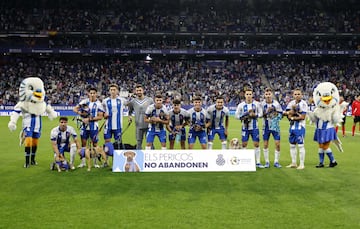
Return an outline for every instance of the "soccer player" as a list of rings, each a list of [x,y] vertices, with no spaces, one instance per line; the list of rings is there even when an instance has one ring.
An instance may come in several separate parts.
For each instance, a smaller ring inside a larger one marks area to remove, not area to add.
[[[78,105],[73,108],[74,112],[78,114],[82,117],[81,135],[81,143],[82,147],[86,147],[87,141],[88,139],[93,146],[96,147],[99,139],[98,137],[99,131],[99,127],[98,122],[102,119],[104,114],[104,110],[101,103],[97,98],[97,88],[91,87],[88,91],[88,98],[81,101]],[[82,167],[86,166],[85,158],[83,156],[81,164],[77,167]]]
[[[104,108],[104,117],[106,121],[104,132],[104,138],[105,142],[111,142],[112,135],[115,141],[122,142],[122,133],[123,119],[123,115],[125,104],[127,104],[127,100],[119,96],[119,87],[115,84],[111,84],[109,87],[110,96],[104,99],[102,104]],[[131,116],[129,115],[128,121],[131,122]]]
[[[127,104],[129,108],[129,116],[131,119],[131,115],[134,111],[135,113],[136,135],[137,145],[137,149],[142,149],[142,145],[143,139],[146,134],[148,130],[148,123],[145,122],[144,119],[145,112],[148,106],[154,103],[153,99],[144,95],[144,90],[142,86],[143,85],[138,84],[135,89],[136,97],[128,102]]]
[[[260,162],[259,131],[258,117],[262,117],[262,110],[259,102],[255,101],[253,98],[253,90],[249,88],[244,89],[245,97],[245,101],[241,102],[237,107],[235,114],[235,118],[240,119],[242,123],[242,148],[246,148],[248,144],[249,137],[251,136],[253,142],[254,148],[255,153],[256,167],[260,168],[264,167]]]
[[[207,140],[206,133],[205,129],[207,128],[206,123],[207,112],[206,111],[202,106],[202,100],[200,96],[194,96],[193,101],[194,107],[193,107],[188,111],[190,119],[189,121],[190,125],[188,140],[189,149],[193,149],[196,139],[197,138],[198,138],[202,149],[206,149]]]
[[[216,134],[218,134],[220,141],[221,141],[222,149],[226,149],[227,147],[227,137],[228,133],[229,117],[229,110],[228,108],[224,106],[224,98],[221,96],[217,96],[215,104],[212,105],[208,107],[207,112],[207,116],[206,120],[208,127],[209,125],[208,138],[208,149],[212,149],[213,147],[213,141]],[[225,125],[224,127],[224,123],[225,121]]]
[[[59,162],[61,158],[66,160],[65,153],[65,152],[69,152],[70,154],[70,167],[73,171],[75,169],[74,164],[76,153],[79,148],[80,151],[80,145],[77,139],[77,134],[75,130],[72,126],[68,126],[68,118],[66,117],[60,117],[59,121],[59,125],[51,130],[50,137],[52,148],[54,152],[54,155],[55,161]],[[53,168],[55,166],[54,162],[53,164]]]
[[[265,168],[270,168],[269,152],[269,148],[268,150],[270,136],[272,135],[274,139],[275,143],[275,148],[274,167],[281,168],[279,161],[280,155],[280,128],[279,121],[281,120],[283,111],[278,101],[274,100],[272,90],[271,88],[265,88],[264,99],[261,103],[261,109],[262,107],[264,121],[263,122],[263,152],[265,160]]]
[[[155,136],[157,136],[158,137],[161,144],[161,148],[162,150],[166,150],[166,130],[165,128],[168,123],[169,125],[169,113],[167,109],[163,103],[163,97],[160,93],[155,96],[155,103],[151,105],[146,109],[144,119],[145,122],[148,123],[148,129],[146,137],[146,150],[150,150],[152,148]]]
[[[170,144],[169,148],[174,150],[174,144],[177,139],[180,141],[181,149],[185,149],[186,132],[185,127],[189,122],[189,114],[185,109],[181,108],[181,101],[178,99],[174,99],[173,102],[173,106],[172,110],[170,110],[169,114],[169,118],[170,120],[168,125],[166,125],[166,128],[169,132],[169,136],[168,136]]]
[[[353,121],[352,132],[352,136],[354,136],[355,135],[356,123],[360,122],[360,95],[359,95],[355,97],[355,99],[352,103],[352,111]]]
[[[305,153],[304,141],[305,135],[305,122],[306,114],[308,110],[308,106],[306,101],[302,100],[302,91],[298,88],[293,90],[293,99],[289,102],[283,115],[288,117],[289,121],[290,121],[289,134],[290,149],[291,163],[286,168],[296,168],[300,170],[304,169]],[[296,145],[298,146],[300,161],[299,167],[297,165],[297,152]]]

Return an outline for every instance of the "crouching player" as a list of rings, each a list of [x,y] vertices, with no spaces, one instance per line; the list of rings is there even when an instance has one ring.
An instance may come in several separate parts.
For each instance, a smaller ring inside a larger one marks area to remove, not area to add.
[[[68,117],[60,117],[59,121],[59,125],[51,130],[50,136],[52,148],[54,152],[54,157],[55,161],[50,165],[53,170],[55,167],[62,168],[62,164],[67,163],[65,155],[65,151],[70,153],[70,165],[68,165],[72,170],[75,169],[74,164],[75,156],[77,151],[80,147],[75,129],[72,127],[67,125],[68,123]]]

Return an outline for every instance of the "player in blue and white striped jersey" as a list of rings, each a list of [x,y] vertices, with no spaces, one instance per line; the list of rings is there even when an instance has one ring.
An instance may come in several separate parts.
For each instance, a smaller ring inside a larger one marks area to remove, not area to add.
[[[306,101],[302,99],[302,91],[299,89],[293,89],[293,97],[294,99],[289,102],[286,108],[286,110],[283,114],[288,117],[290,123],[289,132],[290,152],[291,160],[291,164],[288,165],[287,168],[291,168],[304,169],[305,153],[304,141],[305,137],[305,127],[306,123],[305,122],[306,114],[308,111],[308,106]],[[296,144],[298,147],[300,160],[300,164],[297,167],[297,155]]]
[[[195,106],[188,110],[188,111],[190,119],[189,121],[190,127],[189,131],[188,140],[189,149],[193,149],[197,136],[198,138],[202,149],[206,149],[207,139],[206,132],[206,128],[209,126],[206,126],[206,120],[207,114],[206,110],[202,107],[202,100],[200,96],[195,96],[193,100],[194,105]]]
[[[111,142],[112,135],[116,141],[122,142],[120,138],[122,136],[123,122],[123,117],[124,109],[128,102],[125,98],[119,97],[119,87],[115,84],[111,84],[109,87],[110,96],[104,99],[102,104],[104,108],[104,117],[106,120],[104,131],[104,138],[105,142]],[[129,117],[129,122],[131,119]]]
[[[56,163],[60,163],[61,159],[66,159],[65,155],[65,151],[70,153],[70,168],[75,170],[74,163],[77,150],[80,150],[80,145],[77,139],[77,134],[75,130],[72,126],[68,126],[68,118],[66,117],[60,117],[59,121],[59,125],[51,130],[50,137],[52,147],[54,154],[54,156]]]
[[[170,144],[170,149],[174,149],[174,144],[176,139],[179,139],[181,147],[181,149],[185,149],[186,132],[185,127],[189,122],[189,114],[185,109],[181,108],[181,101],[178,99],[174,99],[173,102],[173,108],[169,113],[169,124],[165,126],[169,132],[169,136],[168,136]]]
[[[216,99],[216,103],[208,107],[207,112],[207,117],[206,119],[209,127],[208,130],[208,149],[212,149],[213,145],[213,141],[216,134],[218,134],[222,145],[222,149],[226,149],[227,147],[227,137],[228,133],[229,117],[229,110],[228,108],[224,106],[224,98],[220,96],[219,95]]]
[[[255,149],[255,154],[256,166],[259,168],[263,168],[263,166],[260,162],[259,131],[258,117],[262,117],[262,110],[259,102],[255,101],[253,98],[253,90],[249,88],[244,89],[245,95],[245,101],[241,102],[237,107],[235,114],[235,118],[242,120],[242,147],[245,148],[247,147],[249,136],[251,136]]]
[[[79,114],[82,119],[82,125],[80,130],[81,142],[81,147],[86,147],[87,141],[89,139],[91,144],[96,147],[99,139],[98,137],[99,131],[99,127],[98,123],[103,117],[104,111],[103,107],[101,103],[97,98],[97,89],[93,87],[88,90],[88,98],[83,100],[73,109],[75,113]],[[83,167],[86,165],[85,158],[82,158],[82,163],[77,167]]]
[[[165,127],[169,122],[169,114],[168,110],[163,103],[163,97],[160,93],[155,96],[155,103],[151,105],[146,109],[144,119],[145,122],[148,123],[148,129],[146,137],[146,150],[150,150],[152,148],[155,136],[159,138],[161,144],[162,150],[166,150],[166,131]]]
[[[279,161],[280,155],[280,125],[279,123],[282,118],[283,111],[278,101],[274,100],[272,90],[271,88],[265,88],[264,99],[261,103],[261,105],[263,112],[263,119],[264,117],[263,126],[263,145],[264,143],[263,152],[265,160],[265,168],[270,168],[269,151],[268,147],[271,134],[274,137],[275,147],[274,167],[281,168]]]

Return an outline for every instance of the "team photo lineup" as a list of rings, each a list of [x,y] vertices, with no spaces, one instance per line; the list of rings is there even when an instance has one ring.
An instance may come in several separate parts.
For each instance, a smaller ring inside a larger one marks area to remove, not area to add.
[[[228,229],[289,229],[335,229],[360,228],[360,152],[360,3],[356,0],[40,0],[2,0],[0,4],[0,188],[0,228],[19,228],[34,229],[61,228]]]
[[[319,143],[319,163],[316,168],[324,167],[326,153],[329,161],[328,167],[334,167],[338,165],[330,146],[331,141],[341,153],[343,145],[337,135],[338,127],[344,121],[349,110],[349,105],[339,93],[335,84],[328,82],[321,82],[314,89],[313,96],[309,98],[310,104],[303,99],[302,89],[298,88],[292,90],[292,97],[284,109],[276,99],[271,88],[266,87],[259,102],[254,99],[253,90],[250,85],[243,90],[244,97],[236,107],[234,117],[241,122],[241,129],[238,136],[228,140],[229,116],[229,109],[225,105],[225,100],[220,91],[212,99],[213,103],[204,108],[203,103],[204,94],[198,93],[192,97],[192,107],[187,110],[181,107],[181,94],[176,92],[171,95],[167,95],[160,91],[155,92],[154,98],[145,96],[144,87],[140,84],[136,84],[133,95],[126,98],[119,96],[119,86],[113,83],[108,86],[110,96],[105,98],[101,101],[96,87],[88,87],[87,92],[87,98],[82,99],[73,109],[77,126],[80,132],[79,137],[75,128],[69,125],[69,118],[63,116],[59,118],[59,126],[51,129],[51,145],[54,152],[54,162],[49,166],[53,170],[62,171],[75,170],[75,158],[79,157],[81,162],[77,168],[87,167],[88,172],[93,167],[109,167],[109,157],[113,157],[115,149],[125,149],[150,150],[155,148],[153,144],[156,138],[160,142],[161,150],[174,149],[175,142],[180,143],[181,149],[193,149],[197,139],[202,150],[212,150],[214,138],[218,135],[222,150],[246,149],[250,138],[252,139],[257,168],[267,168],[271,166],[268,146],[271,135],[275,144],[273,166],[278,169],[283,166],[279,163],[280,153],[280,120],[285,116],[289,122],[289,138],[291,163],[286,168],[295,168],[301,170],[305,168],[305,149],[304,144],[306,124],[306,115],[316,127],[313,140]],[[16,105],[8,126],[10,130],[15,130],[17,120],[22,113],[22,129],[20,133],[20,142],[25,146],[25,169],[37,164],[35,158],[39,139],[41,135],[41,115],[46,111],[50,119],[54,119],[57,115],[51,106],[44,101],[45,91],[44,85],[41,79],[36,77],[30,77],[23,80],[19,89],[20,101]],[[122,140],[122,135],[134,120],[136,128],[136,145],[125,144]],[[352,136],[354,136],[356,123],[359,122],[359,109],[360,96],[356,96],[355,100],[351,102],[351,113],[353,120]],[[103,136],[104,144],[100,145],[98,140]],[[261,151],[262,151],[265,163],[261,164]],[[123,115],[127,111],[127,122]],[[258,123],[262,117],[262,126]],[[261,150],[260,141],[264,142]],[[69,156],[65,156],[65,152],[69,152]],[[142,147],[145,139],[145,148]],[[344,124],[342,131],[344,136]]]

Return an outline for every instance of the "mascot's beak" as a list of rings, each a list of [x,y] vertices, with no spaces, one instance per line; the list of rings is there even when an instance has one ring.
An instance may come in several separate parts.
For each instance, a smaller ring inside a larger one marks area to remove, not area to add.
[[[332,96],[324,96],[320,99],[327,105],[328,105],[332,99]]]
[[[34,92],[33,91],[33,95],[37,98],[40,99],[42,98],[42,92],[36,92],[38,91]]]

